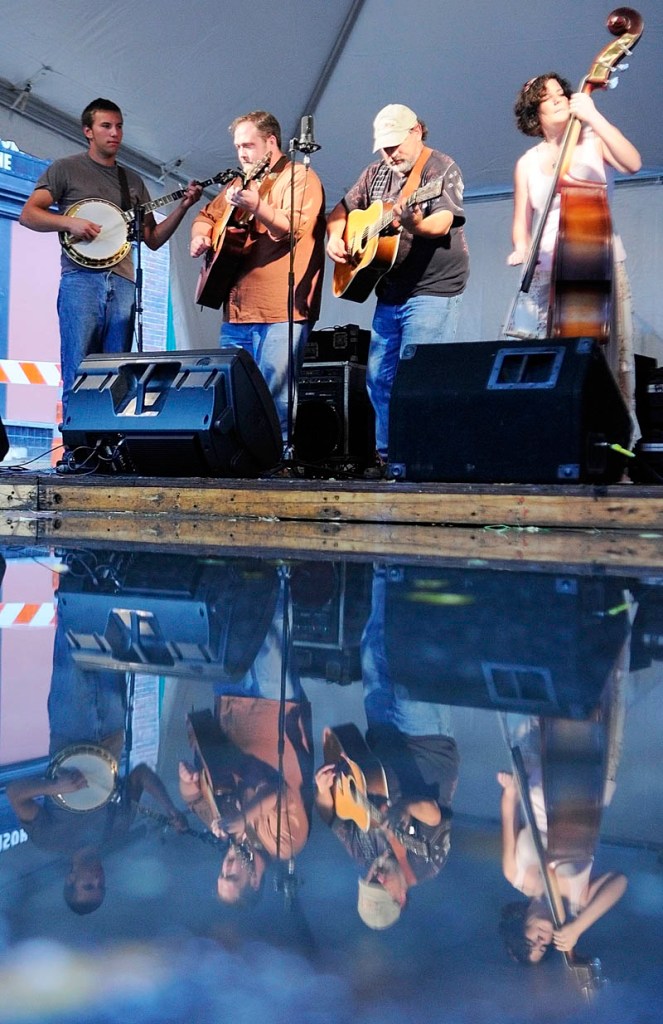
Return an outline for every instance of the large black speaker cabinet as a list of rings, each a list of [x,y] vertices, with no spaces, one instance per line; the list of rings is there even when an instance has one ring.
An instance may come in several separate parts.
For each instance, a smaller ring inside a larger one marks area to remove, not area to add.
[[[0,418],[0,462],[4,459],[8,452],[10,447],[8,438],[4,424]]]
[[[390,677],[405,689],[410,699],[539,715],[584,718],[592,712],[619,665],[630,627],[624,607],[624,579],[558,572],[522,571],[497,572],[490,570],[405,566],[390,568],[385,585],[385,649]]]
[[[532,483],[607,483],[619,480],[626,460],[607,446],[615,443],[628,448],[631,430],[630,416],[599,345],[590,337],[518,343],[496,341],[416,346],[412,358],[401,359],[394,384],[390,409],[389,463],[395,478],[417,481]]]
[[[62,431],[64,445],[75,453],[76,461],[101,472],[130,473],[152,476],[217,476],[252,477],[277,465],[282,453],[282,437],[272,396],[252,357],[240,348],[114,355],[91,355],[81,363],[68,404]]]
[[[373,410],[366,391],[366,367],[350,362],[304,363],[298,383],[294,443],[297,460],[333,469],[339,466],[362,468],[373,461],[375,450],[375,427]]]

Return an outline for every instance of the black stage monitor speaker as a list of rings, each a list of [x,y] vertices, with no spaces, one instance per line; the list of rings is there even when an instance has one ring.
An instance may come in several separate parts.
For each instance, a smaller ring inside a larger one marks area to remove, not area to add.
[[[273,399],[252,357],[240,348],[114,355],[91,355],[81,363],[69,401],[62,431],[64,445],[75,453],[76,461],[101,472],[130,473],[152,476],[212,476],[253,477],[277,465],[282,453],[282,437]]]
[[[509,483],[610,483],[620,479],[625,460],[607,446],[615,443],[628,448],[632,428],[629,413],[601,350],[594,339],[578,338],[515,343],[499,341],[415,346],[413,358],[401,359],[393,389],[390,410],[389,462],[395,478],[418,481]]]
[[[294,443],[296,456],[300,461],[327,467],[332,471],[335,466],[351,465],[362,469],[374,460],[375,446],[374,413],[366,391],[366,368],[355,363],[320,362],[303,365],[298,384]]]

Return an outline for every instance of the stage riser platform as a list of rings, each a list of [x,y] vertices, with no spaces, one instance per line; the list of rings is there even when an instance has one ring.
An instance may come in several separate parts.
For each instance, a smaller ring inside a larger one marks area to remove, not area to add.
[[[629,530],[663,529],[663,489],[629,485],[605,487],[579,486],[466,485],[334,482],[330,481],[178,479],[142,477],[60,477],[50,474],[30,478],[5,476],[0,483],[0,508],[4,511],[122,513],[241,517],[245,516],[320,521],[468,525],[496,525]]]
[[[562,529],[663,530],[663,488],[628,485],[601,487],[576,485],[560,486],[417,484],[386,482],[272,480],[174,479],[143,477],[61,477],[51,473],[28,478],[4,476],[0,482],[0,507],[3,511],[122,513],[149,515],[274,518],[285,520],[418,524],[531,526]]]
[[[305,484],[284,480],[270,482],[153,480],[149,478],[60,480],[52,475],[0,485],[0,536],[11,543],[135,545],[164,549],[261,553],[324,558],[345,557],[476,564],[555,564],[640,574],[663,571],[663,501],[659,494],[626,485],[600,492],[592,488],[477,488],[375,484],[354,488],[347,485]]]
[[[604,573],[643,575],[663,574],[663,533],[580,530],[552,530],[520,527],[486,528],[304,522],[266,520],[155,516],[128,514],[95,515],[82,513],[67,513],[57,516],[6,516],[0,527],[0,537],[58,546],[58,544],[123,546],[136,544],[140,549],[181,550],[202,553],[246,553],[279,557],[375,559],[386,561],[424,562],[428,564],[450,564],[530,567],[535,571],[542,566],[567,567],[592,573],[599,565]]]

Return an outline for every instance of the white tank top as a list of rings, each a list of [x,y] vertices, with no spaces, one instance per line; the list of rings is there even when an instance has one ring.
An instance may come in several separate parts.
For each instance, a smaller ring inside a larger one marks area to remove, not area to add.
[[[608,185],[608,198],[612,195],[614,180],[614,169],[603,161],[600,143],[593,131],[589,127],[584,126],[574,150],[568,177],[583,181],[590,181]],[[532,228],[532,235],[536,233],[538,223],[552,184],[553,176],[543,172],[541,164],[543,155],[541,142],[525,152],[528,197],[534,213]],[[560,206],[560,195],[556,192],[549,212],[541,239],[539,255],[541,269],[550,270],[552,263],[552,257],[559,228]],[[624,260],[624,250],[617,236],[613,236],[614,254],[616,260]]]

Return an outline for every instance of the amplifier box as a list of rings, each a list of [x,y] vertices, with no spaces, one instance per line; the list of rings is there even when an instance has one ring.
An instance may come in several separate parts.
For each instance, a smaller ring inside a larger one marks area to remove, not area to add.
[[[350,362],[367,365],[371,334],[370,330],[361,329],[355,324],[348,324],[344,326],[338,326],[312,331],[309,336],[305,349],[304,362]]]
[[[302,462],[331,469],[341,466],[364,468],[373,462],[375,453],[375,429],[374,412],[366,391],[366,371],[364,366],[349,362],[304,363],[298,382],[295,416],[294,443],[296,458]]]

